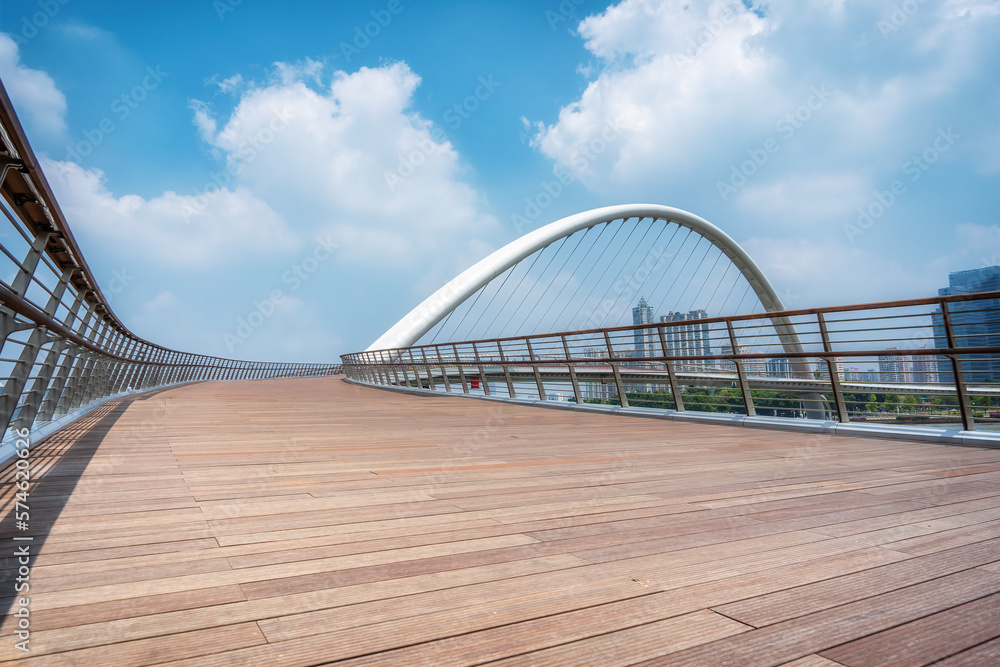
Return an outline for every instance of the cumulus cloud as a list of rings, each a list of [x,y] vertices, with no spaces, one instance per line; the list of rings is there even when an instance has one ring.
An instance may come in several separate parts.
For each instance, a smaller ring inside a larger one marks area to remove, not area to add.
[[[837,172],[855,169],[873,181],[880,170],[892,169],[928,128],[937,112],[947,108],[949,123],[973,112],[952,106],[957,90],[974,89],[997,21],[996,3],[962,0],[923,4],[914,16],[897,17],[890,34],[881,35],[882,8],[825,0],[753,4],[728,0],[694,3],[683,0],[625,0],[581,21],[578,32],[598,62],[594,77],[579,98],[563,106],[554,124],[535,122],[532,145],[599,193],[646,187],[646,192],[676,182],[714,183],[729,176],[730,166],[746,158],[745,152],[770,135],[780,141],[784,158],[798,150],[796,159],[774,160],[755,179],[774,180],[798,175],[803,164]],[[807,103],[812,90],[825,86],[836,93],[788,136],[779,129],[783,120]],[[611,123],[622,129],[607,149],[599,151],[601,132]]]
[[[21,64],[18,45],[6,34],[0,32],[0,76],[10,98],[16,100],[19,116],[36,129],[50,136],[57,136],[65,131],[66,98],[46,72],[29,68]]]
[[[768,29],[765,20],[734,2],[690,3],[679,0],[627,0],[583,21],[578,29],[588,49],[604,63],[596,79],[589,84],[579,100],[563,107],[555,124],[540,127],[531,144],[589,185],[657,178],[684,170],[685,166],[723,139],[772,121],[787,104],[769,74],[777,66],[767,54],[751,45],[748,40]],[[608,149],[600,150],[600,138],[609,126],[621,129]],[[734,97],[744,101],[736,109],[730,102]]]
[[[281,66],[274,82],[246,91],[226,119],[218,122],[203,103],[195,103],[195,123],[211,147],[221,153],[235,179],[272,204],[283,216],[311,234],[332,233],[348,252],[346,260],[410,266],[432,253],[448,256],[467,251],[498,234],[498,221],[482,212],[486,205],[481,195],[463,181],[464,167],[458,153],[440,130],[409,108],[420,79],[404,62],[373,68],[364,67],[354,73],[336,72],[327,87],[310,86],[317,76],[317,64],[309,62],[301,66]]]
[[[769,226],[784,227],[800,232],[816,225],[840,221],[851,215],[869,194],[867,180],[858,174],[845,172],[814,175],[794,174],[782,179],[762,184],[748,185],[739,192],[736,203],[738,211],[750,218],[759,218],[767,221]]]
[[[148,199],[132,194],[116,196],[109,189],[103,172],[98,169],[86,169],[72,162],[61,162],[42,157],[41,163],[65,214],[79,233],[121,257],[132,256],[167,265],[200,266],[204,268],[216,263],[226,263],[296,247],[295,237],[283,220],[269,205],[244,188],[216,190],[211,197],[199,197],[168,192]]]

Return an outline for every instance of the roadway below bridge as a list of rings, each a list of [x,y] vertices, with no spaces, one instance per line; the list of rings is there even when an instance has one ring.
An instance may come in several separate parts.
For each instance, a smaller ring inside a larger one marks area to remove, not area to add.
[[[761,430],[543,409],[531,406],[378,390],[327,377],[195,384],[107,403],[31,449],[30,521],[25,532],[15,526],[15,467],[3,472],[4,617],[0,658],[27,665],[310,665],[329,662],[348,665],[625,665],[932,664],[998,664],[1000,646],[1000,449]],[[30,654],[16,649],[14,536],[31,537],[30,546]]]

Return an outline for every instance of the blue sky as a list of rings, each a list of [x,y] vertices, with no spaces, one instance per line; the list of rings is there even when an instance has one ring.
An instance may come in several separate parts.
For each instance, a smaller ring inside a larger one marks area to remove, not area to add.
[[[323,361],[363,348],[444,281],[528,229],[592,207],[640,201],[688,209],[722,227],[753,255],[791,308],[923,296],[946,284],[948,272],[1000,262],[1000,2],[980,0],[881,2],[810,0],[768,3],[565,0],[561,2],[266,2],[262,0],[144,3],[37,0],[0,4],[0,74],[90,265],[120,317],[138,334],[177,349],[249,359]],[[569,170],[575,181],[550,202],[539,197],[557,170]],[[585,148],[610,128],[613,139],[597,154]]]

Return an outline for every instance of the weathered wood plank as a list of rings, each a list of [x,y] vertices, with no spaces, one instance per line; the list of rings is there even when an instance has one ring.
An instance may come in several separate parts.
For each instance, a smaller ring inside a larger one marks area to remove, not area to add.
[[[1000,592],[1000,451],[891,441],[775,432],[558,411],[438,397],[409,397],[320,378],[194,385],[109,404],[33,449],[32,653],[26,664],[314,664],[340,657],[359,664],[464,664],[495,660],[516,664],[793,664],[797,667],[883,663],[938,660],[958,664],[990,664],[1000,650],[985,619]],[[9,512],[15,501],[12,470],[0,471],[0,507]],[[20,658],[11,645],[2,645],[0,659]],[[16,618],[4,617],[1,628],[7,637]],[[0,564],[0,578],[15,573],[9,562]],[[0,539],[9,540],[14,527],[4,522]]]

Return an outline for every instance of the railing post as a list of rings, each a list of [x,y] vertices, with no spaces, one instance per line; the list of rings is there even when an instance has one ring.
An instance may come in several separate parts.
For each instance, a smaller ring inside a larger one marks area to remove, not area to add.
[[[949,355],[952,364],[955,387],[964,430],[971,431],[975,429],[975,422],[967,390],[959,353]],[[949,349],[958,349],[957,341],[954,333],[950,310],[947,302],[941,302],[940,306]]]
[[[419,378],[411,347],[401,351],[406,353],[408,362],[406,366],[403,367],[405,382],[406,380],[406,386],[412,388],[410,381],[410,368],[413,368],[413,373],[417,387],[415,388],[420,388],[420,383]]]
[[[736,365],[739,383],[747,416],[756,416],[756,412],[742,360],[734,356],[733,360]],[[733,355],[739,354],[739,349],[733,325],[731,320],[726,320]]]
[[[661,346],[662,354],[664,358],[664,364],[668,374],[668,378],[671,386],[671,391],[675,405],[675,410],[679,412],[685,411],[682,395],[678,384],[674,367],[672,362],[668,359],[670,356],[663,325],[662,324],[657,328]]]
[[[529,356],[539,396],[539,400],[543,401],[547,400],[542,378],[538,367],[535,362],[536,360],[531,343],[529,338],[525,337],[524,339]]]
[[[842,423],[850,423],[849,414],[847,410],[836,362],[833,356],[826,356],[825,359],[828,369],[832,390],[834,394],[835,403],[838,415],[838,420]],[[831,355],[833,352],[823,312],[817,312],[817,318],[825,353]]]
[[[25,400],[13,424],[15,428],[29,428],[34,422],[40,410],[46,394],[56,370],[56,366],[65,344],[62,339],[56,338],[46,341],[47,335],[43,333],[35,363],[40,355],[46,342],[50,342],[49,347],[32,383],[31,389],[24,393]],[[68,268],[63,271],[58,283],[52,291],[44,310],[45,314],[51,317],[55,315],[72,274],[72,269]]]
[[[472,343],[474,355],[479,372],[481,382],[485,396],[491,396],[491,392],[489,386],[486,376],[485,370],[482,364],[480,356],[475,342]]]
[[[447,371],[440,350],[440,346],[435,344],[435,350],[439,366],[442,374],[442,378],[445,386],[445,391],[449,393],[451,392],[451,386]]]
[[[604,334],[608,356],[617,390],[621,407],[625,408],[629,407],[628,399],[617,364],[613,346],[608,332],[605,329]]]
[[[426,356],[426,349],[423,347],[421,347],[421,353],[425,369],[427,373],[428,377],[429,387],[431,391],[436,391],[436,384],[434,380],[432,371]]]
[[[498,340],[497,343],[498,351],[508,390],[509,398],[516,398],[516,393],[510,372],[506,362],[506,359],[502,347],[502,342]]]
[[[565,335],[561,335],[561,339],[567,364],[567,367],[574,393],[575,400],[577,404],[583,404],[584,400],[577,376],[568,342]]]
[[[379,351],[380,359],[386,364],[387,364],[392,373],[394,382],[393,381],[394,386],[401,386],[398,370],[398,355],[394,360],[390,354],[387,362],[386,360],[384,351]]]
[[[457,348],[457,344],[452,344],[453,349],[458,370],[463,389],[463,393],[468,394],[470,393],[469,386],[464,370],[462,362]]]

